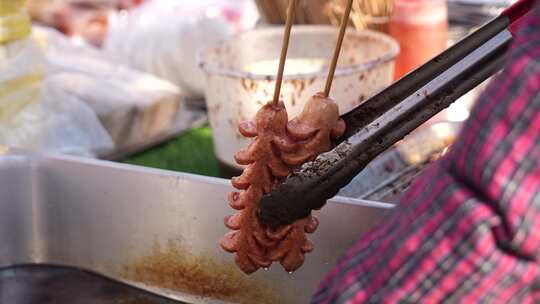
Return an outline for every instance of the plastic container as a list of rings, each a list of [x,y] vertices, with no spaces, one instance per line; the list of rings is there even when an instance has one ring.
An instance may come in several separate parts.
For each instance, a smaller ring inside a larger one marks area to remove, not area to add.
[[[233,156],[239,150],[247,146],[249,142],[238,133],[237,127],[242,121],[251,120],[261,106],[272,99],[281,46],[283,27],[274,27],[247,32],[204,50],[199,57],[199,64],[205,72],[207,81],[206,98],[211,125],[213,129],[216,154],[221,164],[228,168],[240,168],[234,161]],[[393,75],[394,59],[400,50],[397,44],[391,37],[372,31],[357,31],[350,29],[345,38],[332,89],[331,96],[338,103],[341,113],[345,113],[360,104],[372,95],[390,84]],[[281,96],[287,108],[290,119],[299,114],[307,100],[316,93],[323,90],[329,63],[337,38],[337,28],[329,26],[295,26],[292,31]]]
[[[396,39],[400,45],[401,51],[396,61],[395,72],[395,79],[398,79],[423,64],[436,55],[445,50],[447,46],[448,26],[448,20],[447,5],[445,0],[396,0],[394,3],[394,9],[390,24],[390,35]]]

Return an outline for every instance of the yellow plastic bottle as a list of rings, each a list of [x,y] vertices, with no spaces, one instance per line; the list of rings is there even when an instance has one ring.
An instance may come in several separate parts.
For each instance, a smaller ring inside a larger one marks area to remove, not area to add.
[[[41,84],[44,76],[42,57],[41,53],[37,51],[37,47],[31,38],[32,27],[31,20],[25,9],[25,0],[0,0],[0,123],[10,120],[26,107],[39,101],[40,99]]]
[[[25,11],[25,1],[21,0],[0,0],[0,44],[4,44],[30,36],[31,32],[31,21],[29,16]]]

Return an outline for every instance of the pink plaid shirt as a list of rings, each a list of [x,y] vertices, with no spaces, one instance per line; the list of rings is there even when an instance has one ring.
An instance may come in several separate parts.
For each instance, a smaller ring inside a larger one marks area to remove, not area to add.
[[[476,105],[460,136],[446,157],[435,163],[416,181],[393,213],[369,232],[346,253],[322,283],[312,303],[435,303],[439,302],[458,303],[527,303],[540,302],[540,5],[528,16],[515,40],[506,69],[482,96]]]

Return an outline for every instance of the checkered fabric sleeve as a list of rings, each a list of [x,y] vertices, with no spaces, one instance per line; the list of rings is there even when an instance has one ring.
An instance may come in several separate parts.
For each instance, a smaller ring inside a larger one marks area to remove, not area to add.
[[[537,3],[536,9],[529,14],[514,41],[506,68],[480,97],[455,144],[444,158],[430,166],[405,195],[396,210],[367,233],[344,255],[322,283],[311,303],[435,303],[439,302],[460,303],[527,303],[540,302],[540,7]]]

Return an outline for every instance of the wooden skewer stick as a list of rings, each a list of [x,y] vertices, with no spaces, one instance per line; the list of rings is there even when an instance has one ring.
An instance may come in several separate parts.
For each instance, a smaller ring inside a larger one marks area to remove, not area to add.
[[[349,19],[353,3],[353,0],[348,0],[348,1],[343,17],[341,21],[341,25],[337,43],[332,60],[324,92],[326,97],[329,96],[336,68],[344,37],[349,21]]]
[[[290,34],[295,15],[296,7],[297,0],[290,0],[288,9],[284,35],[283,40],[281,52],[278,72],[275,87],[273,100],[273,104],[276,105],[279,103],[280,91],[283,78],[285,63],[288,49]]]

